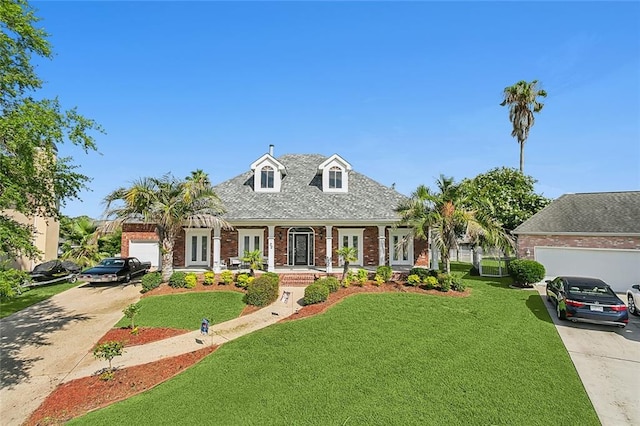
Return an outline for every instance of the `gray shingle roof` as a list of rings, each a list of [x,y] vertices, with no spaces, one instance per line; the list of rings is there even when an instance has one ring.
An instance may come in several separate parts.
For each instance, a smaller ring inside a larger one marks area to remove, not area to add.
[[[349,172],[348,193],[323,193],[322,188],[322,177],[318,172],[318,166],[329,157],[314,154],[298,155],[290,154],[276,158],[286,167],[287,172],[282,181],[281,191],[277,193],[254,192],[253,187],[253,172],[249,171],[215,186],[215,191],[222,201],[227,211],[224,217],[231,222],[239,220],[274,221],[288,220],[293,221],[356,221],[373,222],[396,221],[398,217],[394,210],[400,201],[407,198],[398,192],[354,171]]]
[[[566,194],[557,199],[522,224],[514,230],[514,234],[543,233],[580,233],[591,234],[604,233],[627,234],[640,234],[640,191],[629,191],[625,192],[613,192]]]

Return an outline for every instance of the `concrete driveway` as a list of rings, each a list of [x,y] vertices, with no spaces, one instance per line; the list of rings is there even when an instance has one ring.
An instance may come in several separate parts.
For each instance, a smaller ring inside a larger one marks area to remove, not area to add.
[[[4,426],[20,425],[86,356],[92,356],[89,352],[96,342],[123,316],[122,311],[126,306],[139,300],[141,286],[133,283],[127,285],[97,286],[81,285],[0,320],[1,343],[0,348],[0,417]]]
[[[550,315],[580,377],[603,426],[640,425],[640,317],[630,315],[630,321],[626,328],[622,328],[557,320],[554,303],[546,301],[545,286],[540,284],[537,288],[544,300]],[[620,295],[621,299],[626,301],[626,296]]]

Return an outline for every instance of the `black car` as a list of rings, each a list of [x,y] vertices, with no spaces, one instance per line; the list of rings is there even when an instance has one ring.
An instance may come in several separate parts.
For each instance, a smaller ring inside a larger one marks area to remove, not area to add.
[[[103,259],[99,264],[91,268],[84,270],[78,277],[79,280],[94,283],[108,283],[129,282],[134,277],[143,275],[148,272],[151,267],[151,262],[142,262],[134,257],[116,257]]]
[[[612,325],[623,327],[627,325],[629,319],[627,307],[606,283],[599,279],[583,277],[558,277],[551,281],[547,281],[546,291],[547,299],[555,305],[558,319]]]
[[[76,277],[75,274],[78,274],[81,270],[80,266],[71,261],[65,260],[64,261],[56,259],[39,264],[29,273],[32,281],[37,282],[43,282],[61,279],[68,277],[69,281],[74,282]]]

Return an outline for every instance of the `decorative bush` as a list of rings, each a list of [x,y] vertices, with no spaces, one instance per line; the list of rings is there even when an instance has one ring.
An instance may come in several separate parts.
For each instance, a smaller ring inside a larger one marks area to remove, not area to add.
[[[515,259],[510,262],[509,267],[509,272],[516,285],[525,287],[529,287],[533,284],[543,280],[546,272],[544,266],[537,261],[525,259]]]
[[[244,302],[250,305],[262,307],[262,306],[266,306],[276,301],[279,293],[278,276],[275,277],[265,274],[255,279],[247,285],[247,292],[244,296]]]
[[[364,269],[358,269],[355,282],[358,286],[362,287],[368,280],[368,271]]]
[[[191,272],[186,274],[185,279],[185,287],[191,289],[196,287],[197,281],[197,276],[195,272]]]
[[[438,284],[438,280],[436,277],[430,276],[426,278],[426,279],[424,282],[426,289],[434,289]]]
[[[390,266],[382,265],[377,267],[376,272],[376,276],[380,276],[383,281],[381,282],[389,282],[391,278],[392,274],[392,269]]]
[[[417,274],[410,274],[407,278],[407,284],[411,286],[416,286],[420,284],[421,283],[421,279],[419,275]]]
[[[342,284],[344,286],[342,287],[348,288],[356,279],[356,275],[354,271],[350,270],[348,270],[344,280]]]
[[[170,277],[168,285],[174,288],[185,288],[186,286],[186,273],[181,271],[174,271]]]
[[[431,275],[431,273],[429,269],[418,267],[414,267],[409,271],[409,275],[417,275],[422,283],[424,283],[427,277]]]
[[[220,274],[220,280],[222,284],[228,285],[232,283],[233,283],[234,278],[233,274],[234,273],[229,270],[223,270]]]
[[[305,305],[309,305],[326,301],[330,293],[329,288],[318,280],[314,283],[310,285],[305,288],[304,303]]]
[[[457,277],[453,277],[452,281],[451,282],[451,289],[458,292],[464,292],[466,287],[461,278]]]
[[[242,288],[246,289],[250,283],[254,280],[254,277],[246,273],[241,273],[236,275],[236,286]]]
[[[453,278],[451,275],[444,273],[440,273],[442,274],[438,274],[438,282],[440,289],[440,291],[444,292],[448,292],[451,288]]]
[[[379,274],[376,274],[374,278],[374,283],[372,283],[376,286],[379,286],[386,282],[383,276]]]
[[[144,275],[141,280],[142,289],[140,293],[145,293],[158,287],[162,282],[162,277],[160,272],[156,271]]]
[[[215,282],[215,273],[211,271],[208,271],[203,274],[203,285],[213,285]]]
[[[337,292],[340,287],[340,283],[338,279],[332,276],[327,276],[316,281],[316,283],[320,283],[324,285],[328,288],[330,292]]]

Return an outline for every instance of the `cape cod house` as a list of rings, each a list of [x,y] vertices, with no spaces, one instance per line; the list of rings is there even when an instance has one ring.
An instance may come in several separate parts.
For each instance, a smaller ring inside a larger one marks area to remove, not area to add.
[[[269,271],[292,269],[310,269],[333,272],[333,268],[342,265],[335,252],[342,246],[356,247],[358,259],[353,265],[372,268],[381,265],[409,267],[415,264],[428,265],[427,245],[424,241],[405,239],[410,229],[397,227],[398,216],[394,210],[405,196],[353,170],[351,164],[337,154],[331,156],[290,154],[275,158],[271,145],[269,151],[251,164],[247,172],[214,186],[227,211],[223,217],[233,226],[232,230],[185,227],[177,242],[173,261],[176,268],[208,268],[217,271],[235,265],[246,251],[260,250],[264,257],[265,269]],[[138,223],[124,223],[122,238],[122,255],[136,256],[159,267],[160,258],[154,225]]]

